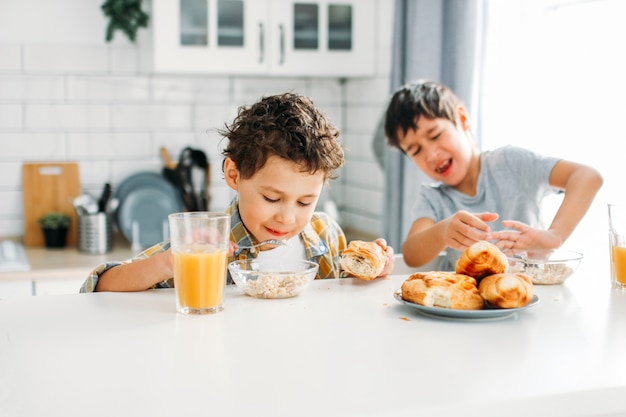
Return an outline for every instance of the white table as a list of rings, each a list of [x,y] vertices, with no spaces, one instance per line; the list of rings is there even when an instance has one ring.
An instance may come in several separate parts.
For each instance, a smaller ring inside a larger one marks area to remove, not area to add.
[[[562,286],[535,286],[540,303],[510,319],[482,322],[455,321],[429,318],[396,301],[392,295],[406,276],[368,282],[349,279],[316,281],[308,291],[295,299],[260,300],[247,297],[236,287],[227,288],[224,312],[208,316],[183,316],[175,313],[173,290],[158,290],[139,293],[106,293],[7,298],[0,300],[0,416],[189,416],[193,415],[244,416],[601,416],[626,415],[626,294],[609,287],[608,278],[580,271]]]

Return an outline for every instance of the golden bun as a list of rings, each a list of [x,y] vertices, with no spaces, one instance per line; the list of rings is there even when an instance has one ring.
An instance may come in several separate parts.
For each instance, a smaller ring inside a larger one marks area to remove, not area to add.
[[[491,305],[500,308],[517,308],[526,306],[531,300],[533,296],[533,284],[529,277],[522,273],[500,273],[484,277],[480,282],[478,287],[481,297]]]
[[[455,272],[459,274],[469,275],[479,281],[486,276],[505,272],[507,268],[508,263],[506,255],[495,245],[487,241],[479,241],[463,250],[455,266]]]
[[[381,274],[385,265],[387,257],[385,252],[381,246],[373,242],[367,242],[359,240],[354,240],[349,243],[347,248],[343,251],[340,260],[341,268],[350,275],[363,280],[373,280]]]
[[[433,271],[429,272],[421,272],[415,273],[408,277],[402,285],[401,290],[402,298],[407,301],[418,304],[431,307],[438,307],[451,309],[472,310],[478,310],[483,308],[484,304],[484,300],[480,295],[476,285],[476,280],[470,276],[443,271]]]

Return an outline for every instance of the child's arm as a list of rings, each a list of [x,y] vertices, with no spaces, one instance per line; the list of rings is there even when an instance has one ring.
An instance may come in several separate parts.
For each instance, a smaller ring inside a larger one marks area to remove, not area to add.
[[[104,272],[99,278],[96,286],[95,291],[141,291],[151,288],[158,283],[169,279],[173,277],[173,262],[170,248],[166,251],[157,253],[147,258],[124,264],[114,267]]]
[[[438,256],[441,251],[449,247],[461,251],[480,240],[486,240],[490,228],[486,223],[497,219],[498,215],[494,213],[483,213],[473,214],[466,211],[459,211],[452,216],[436,223],[431,218],[422,218],[415,220],[402,247],[403,258],[408,265],[414,267],[422,266]]]
[[[495,232],[490,235],[489,239],[498,239],[497,246],[504,250],[553,249],[560,247],[571,234],[586,213],[603,182],[602,177],[594,168],[561,159],[554,167],[550,176],[550,185],[565,191],[563,200],[548,229],[544,230],[535,229],[523,223],[505,219],[502,224],[515,230]]]

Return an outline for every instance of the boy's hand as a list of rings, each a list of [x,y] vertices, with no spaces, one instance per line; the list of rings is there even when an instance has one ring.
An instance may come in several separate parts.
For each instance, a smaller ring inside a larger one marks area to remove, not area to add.
[[[386,259],[385,266],[381,272],[378,277],[383,277],[389,275],[393,271],[395,263],[394,251],[392,247],[387,245],[386,239],[379,238],[373,242],[377,244],[384,250],[386,255]]]
[[[459,211],[447,219],[447,226],[444,232],[444,242],[445,246],[461,251],[475,243],[482,240],[488,240],[489,227],[486,223],[498,219],[498,213],[470,213],[466,211]]]
[[[550,231],[533,228],[526,224],[518,221],[508,220],[501,221],[504,226],[515,230],[505,230],[492,232],[488,234],[487,240],[495,240],[494,244],[505,253],[509,255],[525,251],[528,252],[549,249],[556,249],[562,244],[562,240],[556,235]]]

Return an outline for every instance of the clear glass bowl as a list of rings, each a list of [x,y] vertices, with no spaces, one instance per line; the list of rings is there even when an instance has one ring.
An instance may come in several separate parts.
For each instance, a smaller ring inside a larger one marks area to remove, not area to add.
[[[575,272],[583,258],[582,254],[578,252],[558,250],[552,252],[545,258],[532,258],[518,255],[508,258],[509,263],[507,272],[521,272],[528,276],[534,284],[541,285],[548,285],[561,284]]]
[[[286,262],[282,264],[263,262],[256,259],[247,259],[245,260],[237,260],[229,263],[228,268],[232,278],[236,285],[251,297],[272,299],[294,297],[303,291],[315,278],[319,267],[318,263],[307,261]]]

